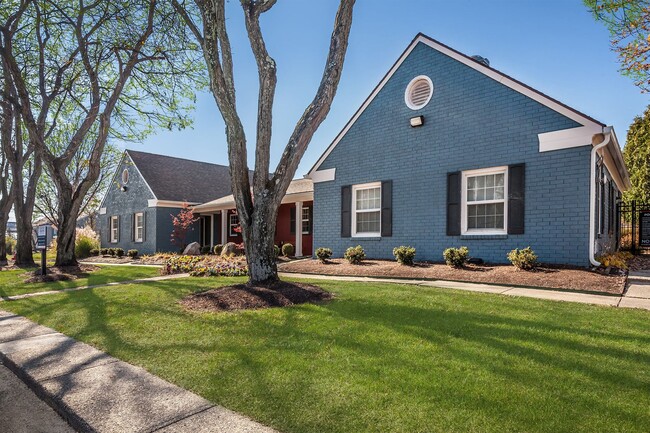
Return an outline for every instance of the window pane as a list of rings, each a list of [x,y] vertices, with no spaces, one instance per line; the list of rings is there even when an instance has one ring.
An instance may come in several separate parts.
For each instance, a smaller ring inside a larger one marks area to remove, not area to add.
[[[379,209],[380,207],[381,194],[380,187],[375,188],[356,190],[356,210],[362,210]]]
[[[504,173],[496,174],[468,177],[467,180],[467,201],[469,202],[489,200],[502,200],[505,198],[504,191]]]
[[[376,212],[367,212],[357,213],[356,228],[357,233],[380,233],[380,212],[378,211]]]
[[[494,203],[490,204],[478,204],[468,205],[468,216],[467,225],[468,229],[504,229],[504,203]]]

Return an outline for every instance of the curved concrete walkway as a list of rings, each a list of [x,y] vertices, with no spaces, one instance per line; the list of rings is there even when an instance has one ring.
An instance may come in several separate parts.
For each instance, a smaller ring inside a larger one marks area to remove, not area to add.
[[[35,394],[48,404],[77,431],[121,433],[131,432],[246,433],[276,433],[274,430],[208,401],[197,395],[156,377],[142,368],[128,364],[90,346],[20,316],[0,310],[0,361],[25,383]],[[53,422],[44,432],[69,432],[64,428]],[[14,430],[1,428],[2,433]],[[34,406],[33,411],[41,410]],[[34,429],[22,431],[40,431]]]
[[[452,289],[468,291],[526,297],[549,300],[573,302],[597,305],[627,308],[636,308],[650,310],[650,271],[642,271],[647,273],[646,287],[647,298],[627,296],[633,286],[629,283],[634,281],[636,273],[630,272],[628,287],[624,295],[604,295],[547,289],[506,286],[486,284],[458,282],[442,280],[418,280],[349,276],[336,276],[312,274],[280,272],[281,276],[286,278],[317,279],[341,281],[376,282],[417,285]]]

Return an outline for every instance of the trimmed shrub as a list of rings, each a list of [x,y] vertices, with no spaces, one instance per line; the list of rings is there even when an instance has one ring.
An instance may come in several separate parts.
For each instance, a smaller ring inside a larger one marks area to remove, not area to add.
[[[393,254],[396,258],[397,262],[403,265],[413,265],[416,252],[415,248],[408,246],[400,246],[393,249]]]
[[[523,270],[532,270],[536,268],[538,264],[537,259],[539,258],[530,247],[527,247],[521,250],[516,248],[508,253],[507,257],[512,264],[514,266],[518,269]]]
[[[283,256],[288,257],[293,256],[295,251],[295,249],[293,245],[289,243],[287,243],[282,245],[282,252]]]
[[[98,256],[99,254],[99,249],[95,248],[90,250],[90,255],[93,256]]]
[[[109,255],[109,248],[101,248],[100,250],[100,254],[103,255]]]
[[[331,258],[331,257],[333,253],[331,249],[321,247],[317,249],[315,253],[317,257],[322,263],[326,263],[329,258]]]
[[[201,248],[201,254],[209,254],[211,250],[211,247],[209,246],[204,246],[202,247]]]
[[[634,257],[630,252],[624,251],[618,251],[618,252],[607,254],[602,255],[596,258],[601,264],[604,268],[611,267],[626,270],[628,269],[628,265],[627,261]]]
[[[111,256],[115,256],[116,255],[115,248],[108,248],[107,250],[107,254]]]
[[[363,248],[359,245],[355,247],[350,247],[345,251],[344,258],[350,262],[348,263],[355,264],[360,264],[365,258],[365,252]]]
[[[281,251],[279,246],[278,245],[274,245],[274,254],[275,258],[278,258],[280,254]]]
[[[114,251],[116,256],[119,258],[123,257],[125,252],[124,253],[124,249],[120,248],[115,248]]]
[[[213,249],[213,253],[216,255],[221,255],[222,249],[223,249],[223,245],[221,244],[216,244]]]
[[[135,249],[131,249],[127,251],[127,256],[133,259],[137,257],[139,252]]]
[[[443,253],[443,257],[447,265],[457,268],[461,267],[465,265],[469,257],[469,248],[463,246],[459,248],[449,248],[445,249]]]

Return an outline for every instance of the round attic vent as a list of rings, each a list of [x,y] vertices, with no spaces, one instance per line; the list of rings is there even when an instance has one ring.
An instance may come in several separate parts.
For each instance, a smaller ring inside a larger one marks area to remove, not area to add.
[[[122,184],[124,185],[128,184],[129,178],[129,173],[127,169],[124,169],[122,173]]]
[[[428,76],[420,75],[422,76],[415,77],[408,85],[405,92],[405,102],[408,107],[413,110],[417,110],[422,108],[427,105],[431,98],[433,93],[433,85],[431,80]]]

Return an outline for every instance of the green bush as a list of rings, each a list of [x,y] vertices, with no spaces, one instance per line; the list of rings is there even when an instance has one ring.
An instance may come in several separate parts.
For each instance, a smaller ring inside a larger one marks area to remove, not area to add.
[[[131,249],[127,251],[127,256],[133,259],[137,257],[139,253],[138,250],[134,249]]]
[[[107,250],[107,254],[111,256],[115,256],[116,254],[115,250],[117,249],[114,248],[108,248]]]
[[[538,257],[531,248],[530,246],[520,250],[516,248],[508,253],[507,257],[510,261],[517,269],[524,270],[532,270],[536,268],[538,264]]]
[[[459,248],[448,248],[444,250],[443,255],[445,261],[447,265],[458,268],[463,266],[467,261],[469,257],[469,251],[467,247],[463,246]]]
[[[124,249],[120,248],[115,248],[114,251],[116,256],[119,258],[123,257],[125,252],[124,253]]]
[[[109,248],[101,248],[100,250],[100,254],[103,255],[109,255]]]
[[[204,246],[202,247],[201,248],[201,254],[209,254],[211,250],[211,247],[209,246]]]
[[[91,256],[91,250],[96,249],[100,247],[99,237],[95,231],[87,225],[86,227],[82,228],[76,228],[75,247],[75,253],[76,257],[82,259]]]
[[[363,248],[359,245],[355,247],[349,247],[344,254],[344,258],[350,262],[348,263],[355,264],[360,264],[365,258],[365,252]]]
[[[293,256],[295,251],[295,249],[293,245],[289,243],[287,243],[282,245],[282,252],[283,256],[288,257]]]
[[[99,249],[95,248],[94,248],[90,250],[90,255],[93,256],[98,256],[99,254]]]
[[[6,249],[6,253],[7,255],[11,255],[15,253],[16,245],[17,240],[10,236],[6,236],[5,241]]]
[[[222,251],[223,247],[223,245],[221,244],[216,244],[213,249],[213,253],[216,255],[220,255]]]
[[[281,251],[279,246],[278,245],[274,245],[274,254],[275,258],[278,258],[280,254]]]
[[[403,265],[413,265],[416,252],[415,248],[408,246],[400,246],[393,249],[393,254],[396,258],[397,262]]]
[[[329,258],[331,258],[331,257],[333,253],[331,249],[321,247],[317,249],[315,253],[317,257],[322,263],[326,263]]]

